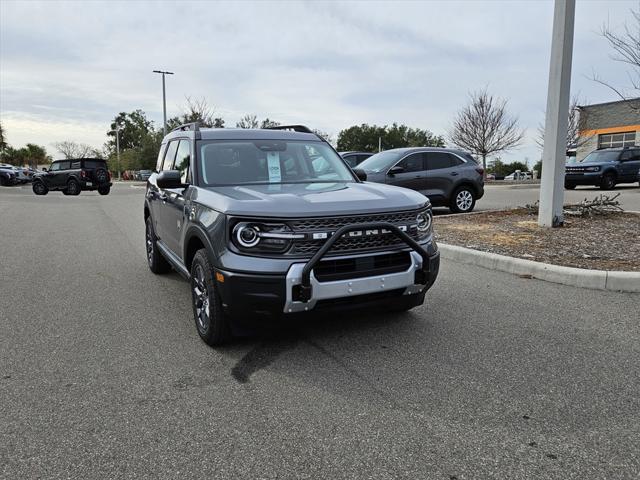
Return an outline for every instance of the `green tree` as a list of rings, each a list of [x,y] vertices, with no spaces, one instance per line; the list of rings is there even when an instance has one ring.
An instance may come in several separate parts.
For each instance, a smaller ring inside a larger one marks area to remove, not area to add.
[[[390,126],[383,126],[363,124],[358,126],[353,126],[341,131],[338,136],[337,148],[341,151],[353,150],[374,152],[378,150],[379,140],[380,138],[383,149],[424,146],[444,146],[444,140],[441,136],[437,136],[428,130],[424,130],[417,128],[411,128],[403,124],[394,123]]]
[[[6,141],[6,134],[4,129],[1,123],[0,124],[0,155],[2,155],[7,147],[8,147],[8,143]]]
[[[153,121],[147,119],[145,112],[139,109],[129,113],[122,112],[116,116],[110,125],[110,130],[106,132],[109,140],[106,145],[109,152],[115,152],[116,148],[116,135],[115,130],[119,129],[119,139],[121,151],[132,148],[141,147],[146,137],[154,131]]]
[[[542,167],[542,160],[540,160],[533,166],[533,170],[537,172],[537,178],[541,179]]]

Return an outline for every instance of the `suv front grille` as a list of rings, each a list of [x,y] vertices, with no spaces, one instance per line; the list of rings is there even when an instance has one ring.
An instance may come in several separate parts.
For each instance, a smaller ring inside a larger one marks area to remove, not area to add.
[[[418,240],[418,233],[415,227],[416,215],[423,209],[383,214],[301,219],[296,219],[288,222],[295,233],[312,234],[318,232],[333,232],[346,225],[354,225],[375,222],[387,222],[395,225],[408,227],[407,232],[413,239]],[[349,237],[345,235],[335,243],[327,254],[328,256],[348,253],[379,250],[403,247],[407,245],[393,233],[373,236]],[[294,241],[289,254],[305,256],[313,255],[325,243],[324,239],[314,240],[306,238]]]
[[[360,257],[341,259],[322,260],[313,270],[314,275],[318,281],[323,282],[335,281],[354,278],[360,278],[372,276],[384,275],[406,271],[411,265],[411,260],[410,253],[406,251],[401,251],[388,254],[382,254]]]

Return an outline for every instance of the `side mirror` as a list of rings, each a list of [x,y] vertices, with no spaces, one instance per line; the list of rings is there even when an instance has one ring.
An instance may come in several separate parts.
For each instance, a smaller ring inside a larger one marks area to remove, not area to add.
[[[169,170],[160,172],[157,176],[156,181],[159,188],[167,189],[182,188],[186,187],[181,180],[181,173],[177,170]]]
[[[389,176],[392,176],[396,174],[402,173],[404,172],[404,168],[400,166],[396,165],[389,170],[388,173]]]
[[[363,181],[363,182],[367,180],[367,176],[366,172],[362,169],[358,168],[353,169],[353,170],[359,180]]]

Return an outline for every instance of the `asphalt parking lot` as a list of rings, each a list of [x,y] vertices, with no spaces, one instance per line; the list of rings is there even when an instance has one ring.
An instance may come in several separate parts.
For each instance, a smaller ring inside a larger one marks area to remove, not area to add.
[[[444,261],[439,278],[423,306],[405,314],[338,317],[314,320],[213,350],[199,340],[193,324],[188,286],[178,275],[154,276],[144,261],[143,189],[118,183],[107,198],[92,192],[69,198],[57,192],[38,198],[27,188],[0,188],[0,478],[397,478],[462,479],[481,478],[636,479],[640,474],[640,354],[639,295],[577,289]],[[530,191],[491,186],[479,207],[523,199]],[[638,187],[624,190],[625,202],[640,202]]]

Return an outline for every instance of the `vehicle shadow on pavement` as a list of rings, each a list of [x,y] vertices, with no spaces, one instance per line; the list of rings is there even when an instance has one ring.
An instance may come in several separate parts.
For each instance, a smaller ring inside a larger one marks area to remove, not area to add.
[[[327,343],[356,341],[364,336],[372,339],[371,345],[383,349],[388,347],[375,338],[390,339],[394,336],[403,336],[401,325],[406,324],[408,334],[412,330],[411,325],[418,317],[408,312],[401,313],[359,312],[355,315],[346,313],[333,315],[330,319],[319,314],[312,314],[303,320],[289,321],[256,328],[248,335],[233,340],[234,345],[221,349],[227,353],[251,347],[236,363],[231,369],[231,376],[240,384],[249,383],[253,374],[268,367],[285,353],[299,348],[314,350],[354,376],[361,376],[322,344]],[[310,357],[310,351],[302,355]],[[359,378],[367,382],[365,378]]]

